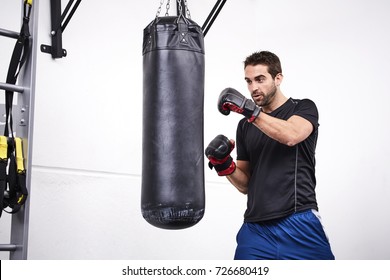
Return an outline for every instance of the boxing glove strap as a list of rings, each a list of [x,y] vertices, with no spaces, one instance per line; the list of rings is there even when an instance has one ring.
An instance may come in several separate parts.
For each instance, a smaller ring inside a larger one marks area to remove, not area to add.
[[[224,176],[232,174],[235,170],[236,169],[236,165],[231,156],[228,156],[226,160],[227,161],[225,161],[221,163],[216,163],[210,156],[209,166],[211,170],[214,167],[217,172],[218,175],[220,176]],[[214,165],[213,163],[214,161]]]
[[[254,110],[252,115],[249,119],[248,117],[248,122],[252,123],[259,115],[261,111],[261,107],[258,107],[256,106],[255,110]]]

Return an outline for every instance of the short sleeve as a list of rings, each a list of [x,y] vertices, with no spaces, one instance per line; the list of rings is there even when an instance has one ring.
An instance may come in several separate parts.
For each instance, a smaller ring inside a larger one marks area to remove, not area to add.
[[[247,119],[241,119],[243,120],[239,121],[236,132],[236,142],[237,156],[237,160],[240,160],[249,161],[249,156],[246,149],[245,144],[244,138],[243,138],[245,126],[249,123],[245,120]]]
[[[295,110],[294,115],[297,115],[307,120],[312,123],[313,127],[316,129],[319,125],[318,121],[319,119],[319,115],[316,104],[311,100],[309,99],[303,99],[298,102],[298,103]]]

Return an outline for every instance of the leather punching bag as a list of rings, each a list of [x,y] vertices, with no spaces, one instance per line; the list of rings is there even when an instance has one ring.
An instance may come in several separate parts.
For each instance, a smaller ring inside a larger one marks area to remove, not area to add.
[[[204,214],[205,201],[204,180],[203,133],[204,71],[204,47],[203,34],[201,29],[193,20],[182,17],[166,16],[157,18],[144,29],[143,46],[143,136],[141,209],[144,219],[154,226],[165,229],[183,229],[194,225],[201,220]]]

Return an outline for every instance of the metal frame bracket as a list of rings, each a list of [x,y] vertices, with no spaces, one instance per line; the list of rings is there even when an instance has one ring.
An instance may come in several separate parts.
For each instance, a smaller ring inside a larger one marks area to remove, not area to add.
[[[52,58],[59,58],[66,57],[67,51],[62,48],[62,35],[66,27],[79,5],[82,0],[77,0],[73,6],[74,0],[70,0],[67,5],[63,13],[61,13],[61,0],[50,0],[51,10],[51,38],[52,44],[51,46],[47,45],[41,44],[40,48],[41,52],[52,54]]]

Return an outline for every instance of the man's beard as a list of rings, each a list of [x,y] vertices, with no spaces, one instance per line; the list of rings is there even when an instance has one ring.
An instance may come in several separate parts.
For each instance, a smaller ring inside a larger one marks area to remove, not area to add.
[[[277,87],[274,85],[271,91],[267,94],[262,94],[263,97],[261,101],[259,102],[257,102],[254,100],[256,104],[257,105],[261,107],[266,107],[270,105],[273,101],[275,97],[277,91]]]

